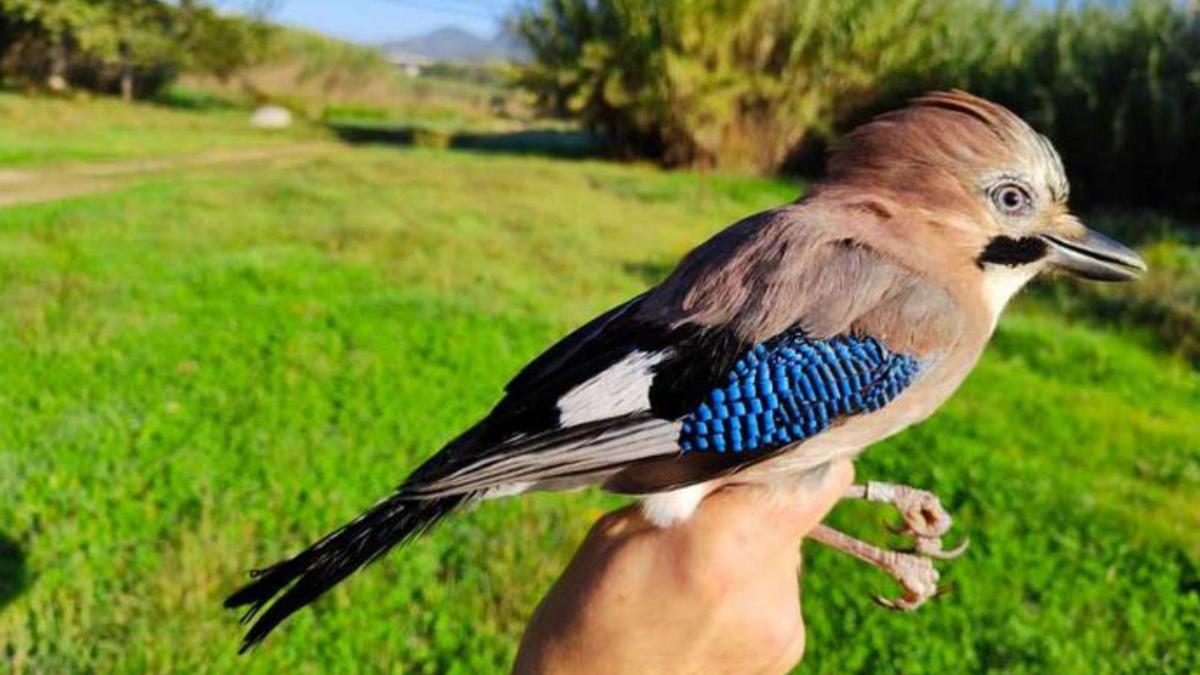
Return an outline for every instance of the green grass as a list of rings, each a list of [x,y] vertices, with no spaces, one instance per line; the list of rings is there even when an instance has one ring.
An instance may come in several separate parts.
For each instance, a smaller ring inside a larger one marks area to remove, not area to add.
[[[28,167],[69,162],[100,162],[183,155],[215,149],[278,146],[326,137],[323,131],[302,122],[287,130],[264,130],[250,127],[248,109],[224,108],[198,98],[184,99],[178,96],[164,98],[182,106],[207,105],[213,108],[202,116],[188,109],[143,103],[127,104],[115,99],[99,98],[85,102],[50,98],[36,99],[0,92],[0,169]]]
[[[425,456],[488,409],[507,377],[564,331],[658,279],[687,248],[739,216],[792,199],[799,187],[786,182],[666,173],[646,167],[368,147],[266,174],[210,170],[148,180],[115,192],[0,212],[0,544],[0,660],[16,672],[500,672],[508,666],[526,616],[600,512],[622,501],[593,491],[490,503],[454,519],[421,542],[389,556],[299,615],[250,657],[235,657],[239,626],[218,604],[250,568],[294,551],[380,498]],[[1195,672],[1200,666],[1200,378],[1190,364],[1142,339],[1042,311],[1006,317],[990,350],[957,397],[933,420],[867,453],[859,477],[905,481],[937,490],[974,543],[965,557],[944,567],[957,590],[914,614],[891,614],[870,603],[869,594],[894,592],[886,578],[846,558],[812,547],[804,600],[811,638],[804,672]],[[883,510],[847,503],[834,514],[838,525],[880,540]]]

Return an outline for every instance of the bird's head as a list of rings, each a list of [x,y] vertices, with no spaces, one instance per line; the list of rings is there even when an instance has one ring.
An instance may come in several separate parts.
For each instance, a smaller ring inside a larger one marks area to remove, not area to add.
[[[848,193],[879,195],[885,213],[896,210],[911,230],[908,242],[931,249],[980,278],[985,289],[992,288],[1002,302],[1041,270],[1056,269],[1093,280],[1116,281],[1134,279],[1147,269],[1141,258],[1127,247],[1083,225],[1067,208],[1069,186],[1060,157],[1050,142],[1005,107],[959,91],[925,94],[903,109],[882,115],[848,134],[835,148],[828,165],[828,185],[849,187]]]

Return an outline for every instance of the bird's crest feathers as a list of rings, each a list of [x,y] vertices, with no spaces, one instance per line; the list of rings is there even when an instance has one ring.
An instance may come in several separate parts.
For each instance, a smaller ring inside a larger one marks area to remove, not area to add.
[[[1055,201],[1065,201],[1070,190],[1061,158],[1050,142],[1014,113],[998,104],[962,91],[930,92],[915,99],[907,107],[883,114],[855,129],[835,144],[827,166],[827,174],[831,182],[856,185],[885,184],[908,186],[911,196],[929,191],[921,181],[922,176],[931,176],[931,169],[944,171],[949,175],[972,175],[984,171],[1016,166],[1025,168],[1028,172],[1047,184]]]

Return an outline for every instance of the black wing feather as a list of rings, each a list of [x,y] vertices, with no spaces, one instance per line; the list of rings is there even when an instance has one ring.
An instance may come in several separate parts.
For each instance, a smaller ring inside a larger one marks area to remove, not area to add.
[[[328,535],[299,554],[272,566],[252,572],[253,580],[226,599],[224,606],[228,608],[249,607],[242,619],[243,624],[249,622],[265,608],[244,637],[240,652],[245,652],[258,643],[287,617],[315,600],[359,568],[375,560],[397,545],[420,535],[470,498],[469,493],[435,499],[413,500],[397,495],[382,501],[369,511],[342,528]]]
[[[589,357],[594,358],[593,349],[598,341],[606,343],[618,343],[623,340],[613,340],[613,333],[623,333],[623,331],[605,331],[613,324],[635,312],[645,295],[644,293],[609,310],[568,334],[523,367],[506,385],[505,391],[509,393],[534,390],[549,379],[561,376],[559,369],[571,359],[585,351],[589,352]]]

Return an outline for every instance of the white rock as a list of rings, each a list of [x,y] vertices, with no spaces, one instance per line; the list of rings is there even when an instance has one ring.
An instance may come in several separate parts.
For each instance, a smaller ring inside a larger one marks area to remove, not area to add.
[[[280,106],[270,105],[265,105],[255,110],[250,119],[250,124],[255,127],[269,129],[278,129],[285,128],[291,125],[293,120],[292,113],[287,109]]]

